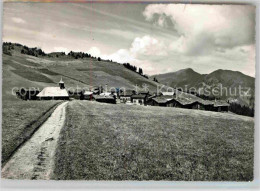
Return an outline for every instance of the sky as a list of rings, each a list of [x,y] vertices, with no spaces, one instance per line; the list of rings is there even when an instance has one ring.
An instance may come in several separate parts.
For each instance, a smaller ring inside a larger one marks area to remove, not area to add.
[[[200,73],[205,74],[220,69],[239,71],[247,75],[255,77],[255,7],[247,5],[212,5],[186,4],[158,4],[134,3],[27,3],[5,2],[3,14],[3,41],[20,43],[27,46],[40,48],[46,52],[58,52],[81,51],[89,53],[94,56],[115,61],[121,63],[129,63],[142,68],[145,74],[151,75],[172,72],[186,68],[191,68]]]

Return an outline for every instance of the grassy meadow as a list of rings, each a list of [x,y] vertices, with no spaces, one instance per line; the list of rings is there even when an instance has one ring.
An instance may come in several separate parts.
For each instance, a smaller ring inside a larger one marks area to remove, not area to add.
[[[38,120],[46,114],[45,119],[52,113],[47,113],[56,105],[61,101],[26,101],[18,100],[16,101],[7,101],[3,102],[2,111],[2,162],[5,162],[10,156],[24,141],[28,139],[35,130],[44,120],[44,119]]]
[[[202,181],[248,181],[253,180],[254,132],[254,125],[253,118],[239,116],[231,114],[173,108],[149,107],[121,105],[114,105],[85,101],[73,101],[68,104],[65,125],[61,131],[55,160],[54,179],[77,180],[179,180],[191,181],[193,180]]]

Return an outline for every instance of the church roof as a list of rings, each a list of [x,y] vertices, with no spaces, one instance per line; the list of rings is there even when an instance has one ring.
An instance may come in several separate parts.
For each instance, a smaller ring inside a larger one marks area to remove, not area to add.
[[[68,93],[66,89],[60,89],[60,87],[46,87],[36,96],[39,97],[69,97]]]

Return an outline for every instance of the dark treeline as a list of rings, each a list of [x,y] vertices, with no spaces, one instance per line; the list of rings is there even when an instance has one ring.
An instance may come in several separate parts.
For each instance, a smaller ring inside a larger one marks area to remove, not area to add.
[[[40,49],[35,47],[36,48],[28,48],[27,46],[23,46],[23,47],[21,51],[22,54],[25,54],[37,57],[40,56],[46,56],[45,52]]]
[[[234,103],[230,103],[230,111],[237,114],[247,116],[254,117],[254,108],[251,108],[247,106],[241,106],[240,104],[236,103],[232,102]]]
[[[128,63],[124,63],[124,65],[123,63],[124,67],[139,74],[140,75],[148,79],[150,78],[146,75],[142,73],[144,72],[143,71],[142,68],[139,68],[137,72],[137,67]]]
[[[91,54],[86,53],[82,52],[76,52],[70,51],[68,54],[68,56],[72,57],[76,59],[83,58],[88,58],[92,57]]]
[[[135,72],[137,72],[137,67],[128,63],[124,63],[124,65],[123,63],[124,67]]]
[[[154,81],[158,83],[160,82],[158,80],[155,76],[153,80]]]
[[[3,50],[3,53],[7,55],[12,56],[12,54],[11,50],[15,49],[14,48],[14,44],[8,42],[4,42],[2,46]]]
[[[34,48],[30,48],[26,46],[16,43],[7,42],[3,42],[3,53],[7,54],[11,56],[12,55],[11,50],[14,50],[15,48],[16,47],[14,46],[22,48],[21,49],[21,53],[24,54],[25,54],[37,57],[40,56],[46,56],[45,52],[41,50],[42,49],[36,47]]]

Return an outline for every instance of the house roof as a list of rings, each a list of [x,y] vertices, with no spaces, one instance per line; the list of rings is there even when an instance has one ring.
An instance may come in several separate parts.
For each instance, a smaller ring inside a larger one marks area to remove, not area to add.
[[[149,94],[149,91],[141,90],[137,92],[139,93],[137,94]]]
[[[66,89],[60,89],[60,87],[46,87],[36,96],[39,97],[69,97],[68,93]]]
[[[100,96],[104,96],[107,97],[111,95],[111,93],[109,92],[104,92],[100,94]]]
[[[86,91],[85,90],[84,95],[92,95],[94,93],[90,91]]]
[[[134,90],[126,90],[122,92],[121,91],[119,95],[122,96],[129,96],[129,97],[135,94]]]
[[[153,98],[151,99],[158,103],[166,103],[172,99],[167,99],[163,97],[155,97],[157,98]]]
[[[94,99],[98,100],[99,99],[104,99],[111,100],[109,99],[113,100],[116,99],[114,97],[110,96],[94,95],[94,97],[93,95]]]
[[[201,99],[199,102],[205,105],[214,105],[214,102],[209,100],[205,100]]]
[[[93,90],[93,93],[98,93],[100,91],[98,90]]]
[[[176,94],[173,92],[162,92],[161,91],[162,95],[167,96],[172,96]]]
[[[229,106],[229,102],[228,104],[225,100],[215,100],[214,103],[214,107],[225,106]]]
[[[196,102],[196,100],[189,98],[181,96],[175,98],[173,99],[177,101],[181,104],[184,105],[188,105]]]
[[[145,99],[147,96],[143,94],[139,94],[137,95],[132,95],[132,98],[135,99]]]
[[[177,91],[176,94],[176,98],[173,98],[177,101],[183,105],[187,105],[192,104],[196,102],[200,103],[204,105],[211,105],[215,104],[211,101],[209,100],[204,100],[192,94],[191,94],[184,92]]]

